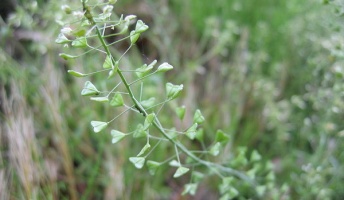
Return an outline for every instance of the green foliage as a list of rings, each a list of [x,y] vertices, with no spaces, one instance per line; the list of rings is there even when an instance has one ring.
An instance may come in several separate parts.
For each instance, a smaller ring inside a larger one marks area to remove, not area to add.
[[[343,199],[343,116],[343,35],[342,2],[338,0],[328,1],[279,1],[265,0],[254,2],[246,0],[187,1],[175,0],[166,2],[148,1],[104,1],[88,0],[84,9],[80,1],[20,1],[13,3],[15,7],[7,17],[1,13],[0,47],[0,191],[0,199],[102,199],[106,198],[135,199],[139,196],[149,199],[168,199],[179,194],[200,196],[206,190],[205,199]],[[115,15],[121,12],[136,13],[142,20],[133,15]],[[135,100],[131,96],[121,77],[125,78]],[[56,22],[61,27],[57,33]],[[4,8],[10,1],[4,0]],[[154,123],[164,128],[159,130]],[[80,91],[87,97],[82,99]],[[101,37],[97,34],[96,25]]]
[[[132,131],[134,139],[146,137],[147,141],[138,154],[133,157],[129,157],[129,161],[138,169],[143,168],[146,160],[161,143],[168,142],[175,150],[174,155],[177,159],[172,166],[178,167],[173,177],[178,178],[186,174],[191,169],[185,165],[192,166],[192,170],[196,169],[200,165],[211,170],[203,171],[210,177],[214,170],[220,179],[225,175],[237,176],[239,182],[241,181],[253,184],[255,176],[250,177],[249,170],[247,175],[243,172],[233,169],[226,165],[218,164],[202,157],[208,153],[214,156],[219,156],[221,148],[221,143],[226,143],[226,135],[222,132],[218,132],[216,139],[218,141],[210,147],[209,152],[203,147],[199,156],[193,152],[193,151],[183,144],[177,135],[183,133],[191,140],[197,138],[200,142],[204,143],[201,133],[198,129],[198,124],[202,124],[206,121],[200,110],[196,109],[193,118],[193,125],[185,131],[176,131],[175,127],[167,133],[159,118],[154,112],[154,107],[162,105],[157,112],[160,113],[165,104],[179,97],[183,89],[183,84],[177,85],[167,82],[165,86],[166,96],[165,100],[159,103],[155,104],[155,99],[160,97],[148,96],[148,101],[138,101],[144,94],[144,89],[143,84],[148,81],[148,77],[158,72],[166,72],[173,69],[172,65],[165,62],[158,66],[154,72],[151,72],[157,62],[155,59],[150,65],[144,64],[139,68],[132,70],[124,69],[120,67],[123,57],[132,47],[138,40],[141,34],[148,30],[148,26],[139,19],[136,23],[135,29],[131,31],[127,37],[130,41],[130,45],[126,51],[117,60],[115,54],[110,53],[111,44],[107,43],[106,38],[109,35],[103,34],[106,28],[111,27],[111,29],[124,23],[121,19],[112,21],[111,16],[112,5],[103,5],[103,12],[97,15],[94,8],[91,10],[86,1],[82,1],[84,16],[81,20],[80,27],[84,30],[84,21],[88,21],[88,24],[93,25],[82,38],[75,38],[72,42],[71,47],[89,49],[83,55],[95,50],[106,54],[106,58],[101,68],[107,70],[114,70],[116,65],[116,71],[117,75],[114,79],[120,79],[120,83],[116,85],[108,92],[98,90],[94,84],[87,80],[81,94],[83,96],[94,96],[89,99],[101,103],[105,103],[109,101],[109,97],[114,91],[115,94],[110,102],[111,106],[116,107],[125,106],[126,110],[113,118],[107,122],[99,121],[90,121],[95,133],[105,130],[110,124],[115,122],[121,115],[127,112],[134,111],[145,117],[143,124],[138,123],[136,130]],[[117,143],[130,134],[125,134],[121,131],[117,130],[111,130],[112,139],[112,143]],[[147,164],[150,174],[155,174],[156,170],[162,163],[166,163],[170,158],[166,157],[163,162],[149,161]],[[195,183],[186,185],[185,193],[195,194],[198,183],[202,180],[198,180]],[[185,106],[177,108],[177,114],[180,119],[183,119],[185,114]],[[65,28],[61,28],[61,33],[56,40],[57,43],[62,44],[69,42],[69,40],[65,40],[61,35]],[[139,77],[131,82],[127,81],[132,77],[124,75],[125,72],[133,72]],[[137,84],[141,83],[140,93],[136,94],[134,89]],[[78,77],[83,77],[83,73],[78,73],[74,71],[70,71],[71,74]],[[101,48],[87,44],[87,40],[93,43],[100,43]],[[157,139],[159,141],[151,148],[151,138]],[[181,159],[180,152],[189,158],[187,159]],[[167,145],[159,150],[168,152]],[[104,70],[88,73],[93,75],[104,71]],[[93,97],[97,95],[107,93],[107,95],[102,97]],[[122,94],[127,94],[129,99],[123,99]],[[124,89],[118,88],[121,83],[124,85]],[[62,26],[70,26],[69,21]],[[113,34],[126,34],[122,32]],[[133,121],[131,124],[135,125]]]

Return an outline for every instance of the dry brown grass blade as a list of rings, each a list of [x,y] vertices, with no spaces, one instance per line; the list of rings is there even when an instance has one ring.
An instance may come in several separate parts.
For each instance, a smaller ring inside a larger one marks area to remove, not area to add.
[[[48,54],[45,58],[45,68],[43,74],[47,75],[46,76],[45,83],[41,88],[41,93],[46,104],[51,117],[50,119],[54,128],[55,132],[55,138],[54,142],[59,152],[62,156],[62,164],[67,177],[68,187],[70,199],[74,200],[78,199],[76,187],[76,183],[74,174],[73,161],[72,163],[71,153],[68,146],[68,142],[66,136],[67,132],[66,131],[67,129],[63,120],[60,110],[60,100],[59,91],[66,86],[61,85],[61,76],[60,71],[56,70],[52,64],[54,62]]]
[[[4,132],[2,142],[7,148],[9,161],[8,161],[6,173],[9,173],[19,177],[20,185],[24,192],[23,194],[15,194],[21,196],[22,196],[26,199],[36,199],[37,197],[35,192],[39,187],[40,177],[41,177],[39,164],[35,158],[39,154],[36,141],[33,116],[29,109],[27,109],[25,102],[16,83],[12,82],[10,87],[11,91],[9,97],[6,96],[4,89],[0,90],[2,91],[1,95],[2,109],[5,115],[5,118],[3,130]],[[16,187],[14,182],[14,186],[9,184],[6,192],[12,192],[12,190],[22,191],[17,188],[11,188],[11,186]],[[4,175],[2,170],[2,180]],[[7,194],[1,194],[5,196]]]

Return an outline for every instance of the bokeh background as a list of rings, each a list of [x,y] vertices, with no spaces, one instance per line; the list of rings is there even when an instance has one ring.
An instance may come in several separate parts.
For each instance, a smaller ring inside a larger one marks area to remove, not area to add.
[[[175,70],[157,78],[162,82],[172,82],[184,85],[184,93],[177,102],[186,106],[190,111],[186,116],[186,123],[192,121],[191,111],[200,107],[206,119],[204,129],[207,137],[211,138],[218,127],[231,136],[231,149],[247,148],[247,152],[258,151],[264,161],[272,162],[274,177],[271,188],[263,199],[344,199],[344,193],[344,48],[344,3],[339,0],[214,0],[210,1],[198,0],[118,0],[115,9],[117,15],[135,14],[151,27],[149,31],[143,34],[126,61],[127,65],[138,66],[156,59],[173,65]],[[127,140],[112,146],[110,134],[106,132],[94,134],[89,122],[95,119],[112,119],[114,111],[81,97],[80,92],[85,81],[67,75],[67,69],[95,70],[101,68],[102,58],[98,56],[87,56],[80,60],[67,62],[57,56],[64,48],[54,43],[61,27],[58,22],[65,15],[61,8],[65,3],[75,7],[81,1],[21,0],[1,0],[0,8],[0,199],[218,199],[216,180],[205,181],[194,196],[180,196],[187,179],[172,179],[173,170],[168,167],[160,169],[157,175],[150,176],[146,169],[138,170],[128,161],[128,157],[136,155],[140,148],[135,140]],[[113,124],[121,130],[130,130],[137,119],[125,114]],[[147,96],[160,96],[162,91],[156,89],[158,80],[144,86]],[[160,116],[163,123],[172,126],[177,123],[168,111]],[[162,149],[152,155],[158,159],[169,153]],[[102,76],[93,76],[92,81],[101,83]],[[126,49],[119,45],[115,47],[120,53]],[[242,199],[251,197],[242,190]]]

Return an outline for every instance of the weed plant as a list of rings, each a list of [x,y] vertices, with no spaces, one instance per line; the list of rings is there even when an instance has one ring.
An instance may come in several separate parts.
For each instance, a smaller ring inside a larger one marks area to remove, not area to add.
[[[195,191],[196,178],[199,182],[194,198],[219,199],[222,191],[225,198],[238,192],[236,198],[287,199],[343,199],[343,93],[342,24],[341,13],[343,5],[340,1],[305,1],[282,1],[278,2],[266,0],[254,2],[244,0],[218,1],[120,1],[113,5],[115,11],[111,11],[111,20],[115,23],[123,22],[112,30],[110,23],[98,21],[97,25],[106,44],[122,40],[108,47],[114,61],[120,60],[118,68],[129,83],[138,80],[137,70],[145,63],[149,64],[158,59],[149,76],[134,83],[130,87],[135,98],[140,104],[149,102],[155,105],[166,102],[147,110],[148,115],[154,112],[168,134],[177,135],[176,139],[190,151],[205,161],[226,166],[245,174],[257,184],[253,186],[232,176],[220,177],[208,168],[197,164],[180,150],[176,154],[174,145],[161,135],[154,125],[149,125],[147,137],[132,138],[138,125],[144,126],[145,118],[136,108],[123,82],[113,91],[109,92],[121,81],[119,74],[107,79],[110,68],[102,68],[107,57],[95,30],[85,33],[87,44],[97,49],[75,47],[75,30],[90,30],[92,26],[80,26],[83,9],[80,1],[15,1],[15,11],[0,20],[0,147],[0,199],[135,199],[142,196],[147,199],[179,198],[182,193]],[[148,143],[152,147],[141,156],[160,163],[169,159],[178,161],[175,168],[168,162],[159,166],[154,176],[149,175],[148,161],[139,171],[129,159],[136,156]],[[134,13],[150,28],[141,34],[135,43],[131,44],[129,30],[135,30],[138,19],[132,20],[126,33],[110,37],[105,37],[122,30],[125,17]],[[101,93],[92,97],[109,97],[108,102],[100,102],[80,97],[80,91],[89,80]],[[203,130],[203,138],[191,140],[186,135],[187,131],[194,123],[194,115],[197,109],[201,110],[206,120],[197,126],[197,134]],[[214,144],[218,127],[230,139],[216,157],[206,153]],[[178,97],[167,103],[165,85],[169,82],[184,86]],[[55,23],[70,27],[73,33],[63,31],[69,42],[57,47],[52,42],[60,32]],[[120,115],[99,133],[94,133],[90,121],[108,121]],[[90,0],[87,4],[92,10],[93,18],[103,13],[104,4]],[[61,47],[66,54],[80,55],[91,49],[86,55],[65,61],[56,57]],[[177,154],[181,165],[191,170],[179,178],[172,178],[179,166]],[[126,135],[122,140],[113,145],[111,130],[117,130]],[[116,94],[121,94],[124,106],[114,107],[109,104]],[[173,70],[154,73],[165,61],[173,65]],[[75,78],[67,74],[68,70],[94,75],[81,78]],[[177,111],[183,111],[183,104],[186,108],[183,120],[178,117]],[[251,162],[251,158],[256,156],[258,151],[261,157],[260,161]],[[68,11],[67,3],[71,9],[69,15],[62,11]],[[122,18],[114,13],[124,13]]]
[[[157,60],[133,69],[126,67],[122,59],[131,48],[135,45],[141,34],[148,30],[148,26],[141,20],[134,21],[137,16],[131,15],[111,18],[115,1],[103,4],[94,4],[82,0],[82,10],[73,11],[75,19],[66,23],[61,22],[63,27],[55,42],[76,48],[87,48],[85,52],[81,54],[60,53],[60,57],[66,60],[75,59],[96,52],[104,53],[105,58],[102,65],[103,69],[92,72],[81,72],[70,69],[68,73],[76,77],[88,77],[95,74],[107,72],[105,81],[113,85],[111,89],[100,90],[90,81],[86,81],[81,92],[81,96],[91,96],[89,100],[101,103],[105,103],[113,107],[124,107],[123,111],[109,120],[94,120],[90,122],[94,132],[98,133],[106,129],[120,117],[128,112],[133,112],[143,117],[142,122],[135,125],[133,120],[129,125],[137,128],[126,132],[117,128],[110,130],[113,145],[128,137],[133,137],[139,146],[141,137],[145,140],[136,156],[132,155],[129,160],[136,168],[141,169],[146,165],[150,174],[154,175],[160,166],[167,163],[171,166],[176,168],[172,178],[178,178],[191,171],[190,181],[185,185],[183,194],[195,195],[199,183],[207,176],[217,175],[220,179],[219,188],[222,199],[234,198],[240,194],[236,187],[241,185],[245,186],[251,195],[258,196],[263,196],[267,188],[257,182],[256,175],[260,173],[265,174],[271,173],[271,166],[260,163],[261,157],[257,151],[252,151],[249,161],[246,157],[246,148],[241,148],[238,153],[238,157],[231,159],[233,161],[223,160],[218,165],[210,156],[218,156],[221,148],[225,147],[229,140],[229,135],[218,129],[213,140],[209,147],[204,139],[201,125],[206,121],[200,110],[196,109],[193,115],[193,123],[184,129],[177,129],[177,127],[167,128],[159,121],[164,106],[179,96],[183,89],[183,84],[177,85],[167,82],[165,86],[165,97],[147,96],[145,86],[147,78],[159,73],[164,73],[173,69],[173,66],[165,62],[154,69]],[[110,47],[129,40],[127,49],[121,54],[112,53]],[[186,107],[174,104],[170,107],[180,119],[184,119]],[[150,160],[151,155],[155,150],[167,152],[162,160]],[[72,14],[72,9],[66,5],[64,9],[67,14]],[[233,167],[247,170],[247,174],[237,170]],[[200,151],[191,146],[202,146]],[[134,22],[135,28],[128,32]],[[162,143],[170,143],[170,147]],[[114,37],[124,35],[119,39]],[[162,100],[156,104],[155,100]],[[76,26],[72,30],[71,25]],[[191,140],[192,144],[185,139]],[[190,147],[184,146],[188,143]],[[169,151],[171,147],[173,154]],[[73,49],[69,50],[73,53]]]

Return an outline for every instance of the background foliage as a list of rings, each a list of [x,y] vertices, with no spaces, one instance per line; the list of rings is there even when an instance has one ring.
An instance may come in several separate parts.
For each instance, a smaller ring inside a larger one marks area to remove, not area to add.
[[[186,1],[177,0],[163,1],[131,1],[118,1],[115,7],[117,14],[135,14],[151,27],[149,32],[145,33],[126,61],[129,66],[139,66],[157,59],[171,63],[176,69],[165,76],[158,76],[145,86],[145,94],[158,96],[162,92],[155,90],[156,85],[164,81],[172,81],[184,84],[184,92],[179,103],[191,109],[186,112],[186,124],[192,121],[192,110],[200,107],[207,120],[204,127],[207,138],[211,138],[216,129],[220,128],[231,135],[230,151],[222,156],[230,160],[237,158],[242,151],[246,158],[254,150],[258,150],[264,161],[270,161],[274,173],[266,184],[265,197],[271,199],[342,199],[344,195],[343,181],[344,177],[343,160],[344,115],[343,8],[341,1],[278,1],[268,0],[250,1],[246,0]],[[187,196],[181,197],[182,183],[188,183],[188,179],[172,179],[174,171],[162,168],[154,178],[143,170],[137,170],[127,160],[141,149],[135,141],[127,140],[112,146],[110,135],[105,133],[95,134],[89,124],[92,119],[109,118],[114,114],[104,107],[81,98],[79,94],[84,82],[70,77],[66,71],[71,68],[90,71],[98,69],[101,58],[97,55],[85,57],[81,62],[65,62],[57,56],[61,49],[54,42],[60,28],[57,23],[64,17],[60,6],[67,4],[78,5],[80,1],[17,1],[1,2],[0,38],[0,96],[1,118],[0,191],[0,199],[136,199],[140,197],[147,199],[167,199],[192,198]],[[193,199],[215,199],[219,196],[214,181],[210,179],[201,186]],[[120,130],[132,130],[131,123],[137,119],[127,114],[115,123]],[[184,127],[182,123],[168,115],[161,115],[163,123]],[[243,199],[252,195],[242,185],[239,191]],[[158,151],[153,156],[158,159],[163,157],[166,152]],[[118,46],[118,52],[123,52],[126,47]],[[102,77],[94,76],[94,82]]]

